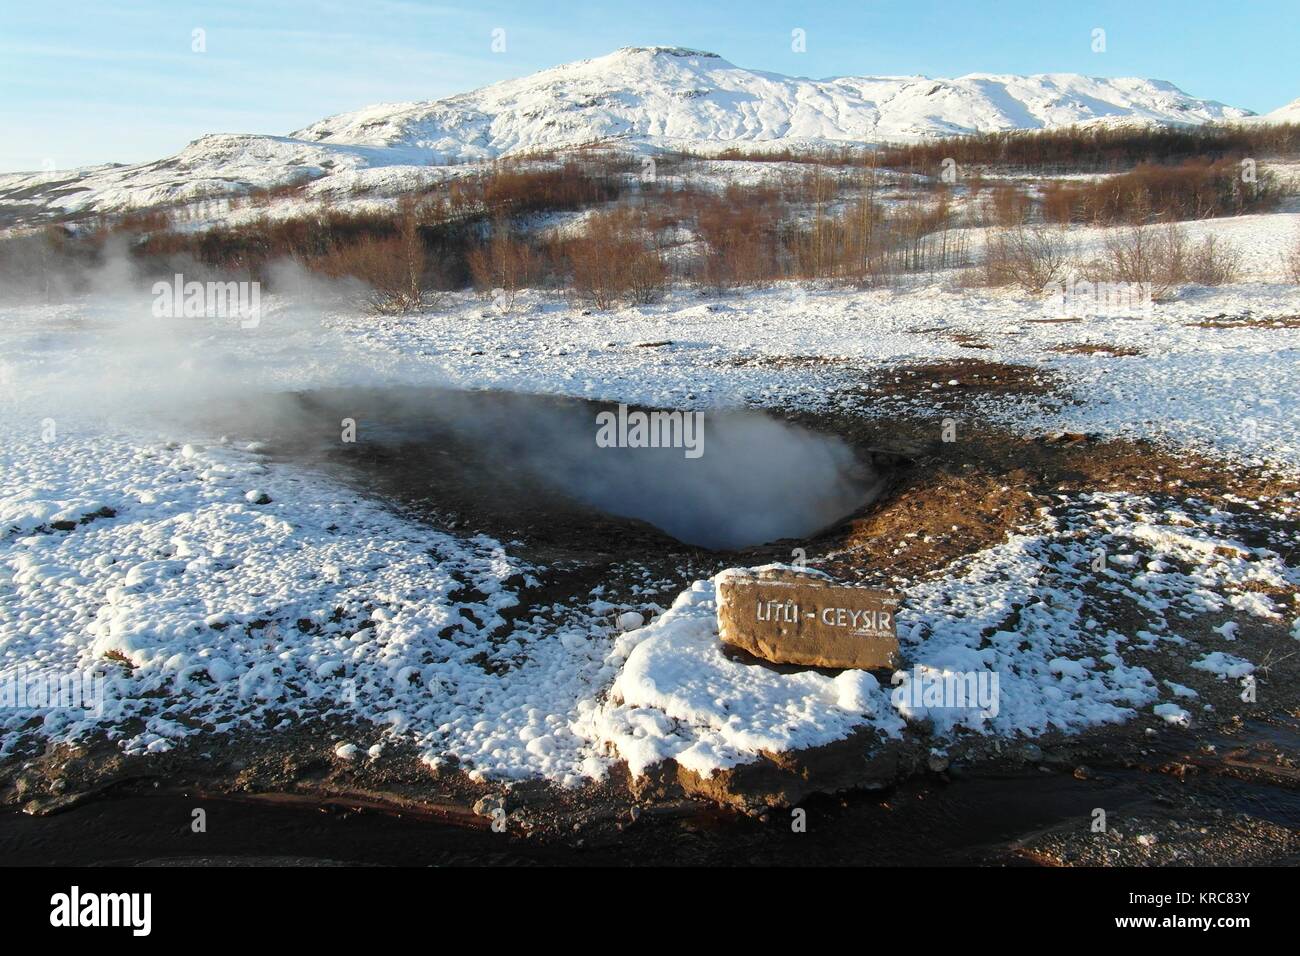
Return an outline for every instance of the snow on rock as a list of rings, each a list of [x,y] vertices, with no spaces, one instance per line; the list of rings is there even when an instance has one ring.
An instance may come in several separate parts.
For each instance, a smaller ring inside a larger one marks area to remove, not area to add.
[[[348,761],[353,761],[359,756],[360,750],[354,743],[342,742],[335,746],[334,755],[341,760]]]
[[[1240,678],[1252,673],[1256,669],[1254,664],[1239,657],[1218,651],[1206,655],[1191,664],[1192,668],[1209,672],[1224,678]]]
[[[604,704],[585,707],[573,730],[593,742],[611,744],[636,775],[670,757],[684,767],[705,775],[757,756],[761,752],[813,746],[844,737],[857,726],[874,719],[885,732],[897,735],[903,724],[869,674],[840,680],[810,671],[787,674],[728,659],[718,639],[714,581],[699,581],[678,597],[670,609],[646,627],[623,636],[615,645],[607,661],[620,670]]]
[[[618,625],[622,631],[629,631],[634,630],[643,626],[645,622],[644,616],[637,612],[633,611],[628,611],[618,616]]]
[[[1185,727],[1190,726],[1191,718],[1189,713],[1174,703],[1164,703],[1156,705],[1153,709],[1153,713],[1168,723],[1176,726]]]

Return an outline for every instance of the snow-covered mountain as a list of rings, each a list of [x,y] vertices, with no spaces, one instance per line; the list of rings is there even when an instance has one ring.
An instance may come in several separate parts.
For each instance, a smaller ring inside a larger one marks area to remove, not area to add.
[[[438,101],[373,107],[334,116],[292,134],[295,138],[331,144],[419,147],[437,156],[486,158],[515,151],[612,138],[656,145],[900,140],[992,130],[1055,127],[1116,117],[1179,124],[1229,120],[1250,116],[1250,112],[1191,97],[1167,82],[1142,79],[1099,79],[1069,73],[1028,76],[973,74],[950,80],[922,77],[852,77],[812,80],[739,68],[714,54],[676,48],[626,48],[606,56],[565,65]]]
[[[411,167],[428,167],[598,141],[612,141],[633,149],[686,148],[708,151],[732,146],[805,147],[840,142],[881,142],[1020,128],[1051,128],[1084,123],[1132,123],[1193,124],[1244,119],[1250,111],[1188,96],[1169,82],[1136,78],[1104,79],[1072,74],[1015,75],[971,74],[950,80],[919,76],[806,79],[740,68],[711,53],[679,48],[629,48],[439,100],[374,106],[330,117],[284,137],[227,134],[200,138],[169,159],[135,165],[98,167],[71,172],[0,176],[0,210],[11,221],[43,214],[110,210],[171,203],[312,178],[340,177],[341,184],[365,171],[385,170],[382,180],[421,175]]]
[[[1285,105],[1263,115],[1258,118],[1261,122],[1281,123],[1300,123],[1300,97]]]

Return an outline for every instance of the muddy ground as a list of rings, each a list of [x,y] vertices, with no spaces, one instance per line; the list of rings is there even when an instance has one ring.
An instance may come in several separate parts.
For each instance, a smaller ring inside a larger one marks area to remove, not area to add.
[[[264,760],[246,775],[248,790],[210,782],[217,767],[233,771],[240,757],[214,763],[165,756],[111,787],[51,810],[0,812],[0,858],[15,864],[223,864],[580,865],[1160,865],[1295,864],[1300,861],[1300,804],[1295,793],[1300,724],[1290,721],[1248,723],[1214,734],[1179,731],[1154,741],[1104,735],[1035,750],[1021,746],[979,763],[957,763],[940,773],[923,770],[881,790],[810,796],[798,804],[807,828],[797,831],[791,808],[744,816],[702,800],[632,801],[618,786],[569,795],[522,789],[509,796],[503,830],[468,807],[475,793],[453,777],[427,778],[408,801],[395,796],[401,786],[372,771],[364,779],[329,768],[329,734],[260,741]],[[205,831],[194,832],[194,810],[205,810]],[[1106,832],[1093,831],[1099,808],[1106,813]]]
[[[187,744],[160,756],[126,757],[104,740],[47,749],[37,743],[0,767],[0,858],[19,863],[175,860],[412,863],[979,863],[1053,865],[1284,863],[1300,859],[1300,656],[1273,653],[1294,644],[1284,627],[1243,621],[1233,653],[1270,664],[1257,704],[1240,701],[1236,685],[1189,668],[1184,655],[1164,649],[1133,657],[1158,677],[1190,686],[1214,709],[1183,730],[1145,713],[1124,726],[1016,743],[964,736],[935,758],[924,727],[910,728],[902,743],[881,748],[865,735],[797,754],[775,755],[703,781],[671,764],[639,782],[617,772],[604,783],[569,792],[541,783],[506,788],[474,783],[452,765],[433,772],[410,749],[392,745],[375,761],[347,763],[333,757],[334,744],[356,729],[314,721],[287,733],[253,733]],[[1073,491],[1132,491],[1175,505],[1193,498],[1232,514],[1236,539],[1298,560],[1295,479],[1144,444],[1078,435],[1023,437],[983,423],[980,411],[994,401],[1069,401],[1060,384],[1038,368],[963,360],[870,374],[844,392],[835,412],[774,412],[845,439],[887,479],[883,496],[810,540],[797,541],[811,561],[843,580],[893,588],[939,574],[955,560],[995,544]],[[428,436],[334,450],[297,435],[271,447],[277,457],[327,469],[442,529],[488,533],[552,569],[526,598],[531,605],[564,604],[605,583],[613,600],[648,568],[660,583],[665,607],[683,585],[730,565],[789,561],[792,541],[722,553],[686,546],[645,523],[597,513],[528,487],[527,477],[495,467],[488,482],[470,450]],[[337,421],[335,394],[298,395],[306,419]],[[196,835],[189,824],[195,806],[210,811],[208,832]],[[806,833],[792,830],[794,809],[805,811]],[[943,441],[944,421],[957,422],[957,441]],[[873,403],[870,417],[854,405],[859,398]]]

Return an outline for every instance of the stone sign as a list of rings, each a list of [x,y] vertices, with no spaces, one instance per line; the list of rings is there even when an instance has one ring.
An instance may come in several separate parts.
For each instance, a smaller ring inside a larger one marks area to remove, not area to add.
[[[880,669],[895,667],[899,660],[895,615],[901,598],[891,592],[837,584],[823,577],[781,569],[737,572],[723,578],[718,587],[718,619],[721,641],[768,661],[834,668]]]

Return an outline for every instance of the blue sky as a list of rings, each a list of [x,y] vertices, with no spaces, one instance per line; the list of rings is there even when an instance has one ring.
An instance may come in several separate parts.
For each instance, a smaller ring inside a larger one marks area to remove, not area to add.
[[[432,99],[575,59],[601,55],[621,46],[667,44],[710,50],[741,66],[813,77],[870,73],[954,76],[969,72],[1078,72],[1104,76],[1135,75],[1170,80],[1189,93],[1264,112],[1300,97],[1300,0],[1133,0],[1065,3],[1052,0],[865,0],[794,3],[718,0],[473,2],[250,0],[197,3],[169,0],[0,1],[0,171],[159,159],[207,132],[285,133],[333,113],[377,102]],[[795,27],[807,31],[807,53],[792,53],[790,38]],[[1106,30],[1106,53],[1092,52],[1092,30]],[[491,34],[505,29],[506,52],[492,53]],[[205,30],[206,53],[192,52],[193,30]]]

